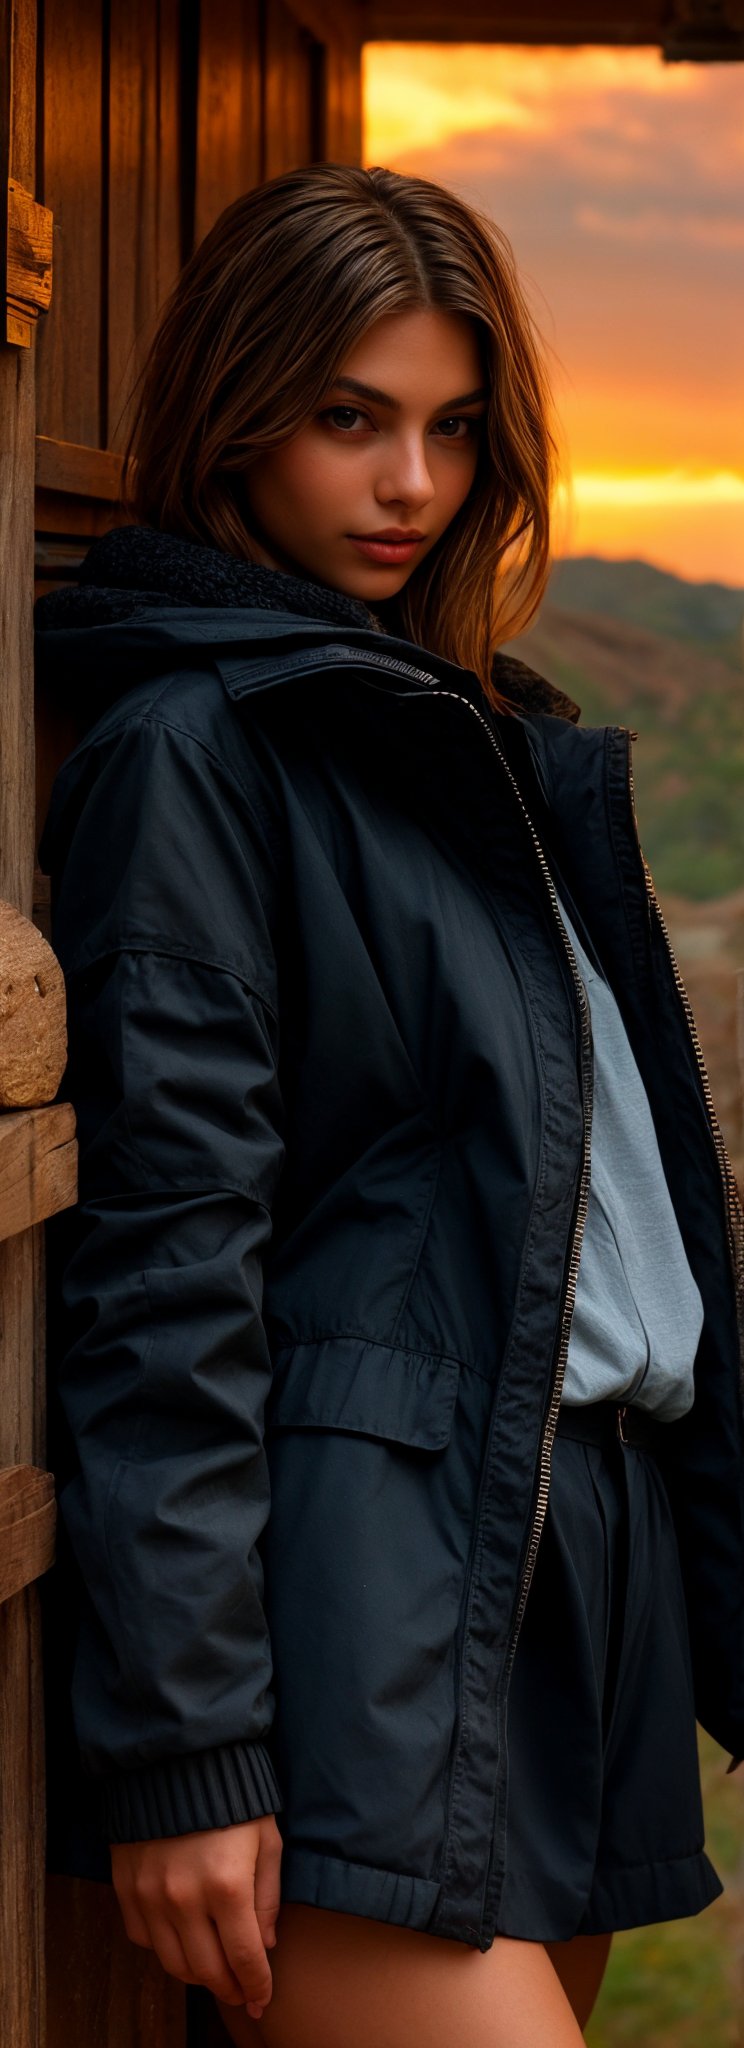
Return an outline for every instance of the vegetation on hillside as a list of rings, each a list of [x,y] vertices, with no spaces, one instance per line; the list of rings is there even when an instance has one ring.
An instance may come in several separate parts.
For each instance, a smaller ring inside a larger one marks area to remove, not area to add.
[[[537,623],[506,646],[580,703],[583,725],[621,723],[639,732],[633,750],[636,807],[642,843],[658,888],[698,902],[719,897],[744,887],[744,592],[713,584],[693,585],[641,562],[615,562],[584,558],[556,563]]]
[[[560,559],[553,567],[548,600],[555,609],[590,613],[645,628],[675,640],[693,641],[741,671],[744,654],[744,592],[716,582],[690,582],[640,559],[616,561],[593,556]]]

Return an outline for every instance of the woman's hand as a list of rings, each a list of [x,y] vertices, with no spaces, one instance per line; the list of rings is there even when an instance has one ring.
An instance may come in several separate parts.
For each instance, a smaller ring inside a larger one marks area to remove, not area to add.
[[[203,1985],[227,2005],[247,2005],[252,2017],[259,2019],[273,1992],[267,1950],[276,1943],[276,1921],[279,1909],[282,1840],[273,1814],[257,1820],[180,1836],[111,1845],[112,1878],[128,1937],[134,1944],[153,1949],[167,1972],[186,1983]]]

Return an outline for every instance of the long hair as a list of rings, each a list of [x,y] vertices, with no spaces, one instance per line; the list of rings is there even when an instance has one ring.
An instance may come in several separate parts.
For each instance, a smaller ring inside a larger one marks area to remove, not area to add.
[[[290,438],[309,421],[352,346],[376,319],[402,309],[431,308],[467,317],[474,325],[487,367],[490,398],[476,474],[464,504],[396,598],[402,632],[419,645],[474,671],[495,707],[509,709],[490,676],[498,644],[523,630],[537,612],[550,571],[550,506],[561,465],[550,390],[540,343],[506,235],[484,215],[439,183],[389,170],[324,163],[299,167],[247,192],[225,208],[182,270],[161,310],[152,343],[131,397],[139,393],[124,453],[121,507],[142,523],[255,560],[241,487],[252,458]]]

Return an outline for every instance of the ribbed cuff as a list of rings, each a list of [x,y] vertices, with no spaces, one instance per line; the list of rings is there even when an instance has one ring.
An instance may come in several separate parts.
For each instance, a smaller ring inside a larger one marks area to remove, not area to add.
[[[101,1826],[108,1842],[148,1840],[241,1823],[282,1809],[283,1803],[271,1760],[263,1744],[238,1743],[169,1759],[142,1770],[123,1769],[95,1784],[94,1797]]]

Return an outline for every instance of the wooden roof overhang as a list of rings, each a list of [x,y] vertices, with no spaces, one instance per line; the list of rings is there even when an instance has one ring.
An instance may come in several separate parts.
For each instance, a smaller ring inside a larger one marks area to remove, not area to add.
[[[656,45],[667,60],[720,61],[744,59],[744,0],[603,0],[566,0],[566,4],[550,6],[543,0],[489,0],[464,0],[456,7],[444,0],[362,0],[363,40],[498,43],[553,45],[600,44],[635,46],[646,44]]]

